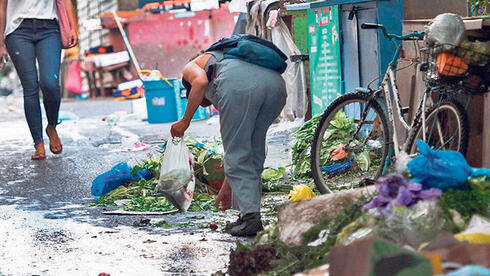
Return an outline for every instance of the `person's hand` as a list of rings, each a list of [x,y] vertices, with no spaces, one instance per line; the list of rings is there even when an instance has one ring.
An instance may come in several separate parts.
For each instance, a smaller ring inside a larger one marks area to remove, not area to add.
[[[70,32],[69,37],[69,48],[73,47],[78,44],[78,41],[79,39],[77,31],[74,29],[73,28]]]
[[[231,208],[232,206],[232,191],[231,187],[230,187],[227,179],[225,177],[225,180],[216,198],[215,203],[215,207],[223,211],[224,211]]]
[[[183,137],[185,132],[188,128],[190,124],[190,123],[188,120],[182,119],[177,122],[173,124],[172,124],[170,132],[171,132],[172,137]]]
[[[0,42],[0,61],[5,59],[5,61],[8,57],[8,54],[5,44]]]

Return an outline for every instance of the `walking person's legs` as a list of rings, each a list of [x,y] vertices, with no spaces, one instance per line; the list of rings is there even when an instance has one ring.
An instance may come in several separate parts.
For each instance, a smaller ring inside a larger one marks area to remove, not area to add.
[[[32,158],[33,159],[41,159],[45,158],[42,130],[42,122],[39,95],[39,88],[37,70],[36,65],[35,46],[33,39],[33,34],[26,28],[21,25],[16,31],[7,36],[6,41],[7,50],[19,76],[23,88],[24,96],[24,109],[27,122],[35,145],[36,151]]]
[[[36,44],[36,53],[39,65],[40,81],[39,80],[40,87],[43,93],[43,101],[48,122],[46,132],[50,140],[50,149],[53,153],[58,154],[62,152],[62,145],[60,140],[56,131],[56,127],[58,123],[58,118],[61,99],[59,76],[60,68],[61,44],[59,29],[56,21],[51,21],[53,22],[46,23],[46,25],[39,34],[39,39]]]

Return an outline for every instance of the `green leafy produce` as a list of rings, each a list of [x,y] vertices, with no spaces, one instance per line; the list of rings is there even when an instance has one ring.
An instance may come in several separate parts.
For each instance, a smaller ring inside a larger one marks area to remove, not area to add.
[[[315,131],[321,119],[321,115],[315,116],[309,121],[304,124],[295,132],[294,137],[296,138],[296,142],[292,148],[292,162],[294,169],[292,174],[296,177],[303,177],[307,176],[311,173],[310,164],[310,151]]]
[[[160,173],[160,169],[161,165],[159,161],[151,159],[151,156],[149,160],[146,160],[138,164],[131,169],[131,175],[142,169],[147,169],[152,172],[153,176],[158,178]]]
[[[362,152],[357,154],[356,153],[354,157],[355,161],[362,171],[368,171],[370,167],[371,160],[369,151],[364,151]]]
[[[241,252],[239,256],[250,256],[247,252],[254,252],[262,246],[269,246],[275,249],[275,255],[268,256],[266,260],[271,261],[264,270],[261,275],[291,275],[327,263],[326,255],[335,243],[338,235],[344,227],[354,221],[362,215],[362,206],[371,200],[371,198],[363,195],[349,203],[346,203],[343,209],[336,215],[328,216],[322,221],[304,234],[304,245],[291,248],[279,240],[278,235],[278,227],[270,226],[265,231],[258,234],[256,240],[256,245],[252,246],[247,246],[240,244],[234,254]],[[232,271],[248,271],[251,262],[245,260],[241,261],[235,260],[232,265],[230,257],[230,266],[228,272]],[[307,243],[316,240],[320,231],[327,229],[329,232],[327,241],[321,245],[314,247],[308,246]],[[237,256],[230,256],[234,258]]]
[[[263,171],[262,175],[262,179],[265,181],[274,180],[278,180],[283,178],[286,172],[286,170],[284,167],[280,167],[276,169],[267,169]]]
[[[122,205],[124,210],[141,212],[148,211],[161,211],[161,212],[173,210],[176,208],[164,197],[155,195],[154,192],[157,181],[155,178],[151,180],[140,179],[142,180],[131,182],[127,187],[122,186],[112,191],[98,200],[91,204],[91,206],[111,206]],[[218,211],[214,206],[214,196],[203,193],[195,193],[189,211]]]
[[[311,175],[310,160],[310,155],[311,147],[316,129],[321,119],[321,115],[317,115],[298,129],[294,135],[296,142],[292,149],[292,160],[294,168],[293,176],[298,177],[303,177]],[[320,159],[321,163],[327,165],[330,156],[330,152],[336,149],[341,144],[346,144],[350,138],[354,129],[354,118],[347,118],[346,113],[341,111],[336,113],[326,131],[322,143],[322,149]]]
[[[288,192],[292,189],[292,185],[286,185],[283,183],[286,178],[286,170],[284,167],[280,167],[276,169],[270,168],[263,171],[262,176],[263,190],[266,192]]]
[[[474,214],[478,214],[486,217],[490,217],[490,178],[483,177],[479,178],[473,178],[468,181],[469,188],[464,190],[459,190],[451,189],[443,193],[439,201],[441,207],[447,223],[447,229],[454,232],[458,232],[464,230],[454,222],[454,216],[456,211],[462,218],[466,225]]]

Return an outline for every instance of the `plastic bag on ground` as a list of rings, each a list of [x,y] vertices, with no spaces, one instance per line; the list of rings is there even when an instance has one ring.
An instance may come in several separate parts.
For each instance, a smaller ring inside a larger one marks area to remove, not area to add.
[[[393,206],[391,214],[383,215],[379,220],[375,227],[375,233],[379,236],[389,239],[397,243],[410,245],[415,248],[419,247],[422,244],[431,240],[436,237],[443,228],[445,223],[440,208],[437,203],[437,200],[424,200],[409,208],[404,206]]]
[[[449,13],[445,13],[437,16],[427,28],[426,36],[426,40],[430,46],[437,45],[442,45],[442,51],[451,51],[462,42],[465,38],[465,27],[464,23],[460,15]]]
[[[423,184],[424,189],[433,188],[437,188],[444,191],[450,188],[462,188],[467,181],[468,177],[472,174],[473,170],[468,164],[464,156],[460,153],[456,151],[436,151],[431,149],[429,145],[418,139],[417,143],[419,155],[407,164],[414,182]]]
[[[317,195],[311,190],[311,188],[303,184],[299,184],[301,185],[295,185],[292,190],[287,197],[287,201],[293,202],[301,200],[309,200]]]
[[[171,136],[167,142],[167,144],[161,164],[161,168],[159,181],[156,187],[156,192],[160,191],[171,203],[181,211],[185,212],[189,207],[193,197],[195,185],[192,162],[193,162],[193,157],[187,148],[183,139],[174,140]]]
[[[131,167],[129,167],[127,163],[123,162],[116,165],[108,171],[98,176],[92,181],[91,192],[95,199],[98,199],[100,196],[105,195],[115,189],[122,185],[131,181],[136,181],[144,178],[147,180],[151,179],[153,176],[149,170],[145,169],[140,170],[131,177]]]
[[[470,243],[490,243],[490,221],[487,219],[478,215],[473,215],[468,225],[467,230],[455,235],[455,238],[460,241],[466,241]]]

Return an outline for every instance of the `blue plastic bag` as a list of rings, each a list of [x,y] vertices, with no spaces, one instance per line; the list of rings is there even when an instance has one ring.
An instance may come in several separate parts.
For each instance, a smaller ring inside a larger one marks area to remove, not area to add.
[[[441,275],[442,276],[479,276],[490,275],[490,270],[487,268],[482,266],[476,265],[467,265],[457,270],[450,273]]]
[[[432,150],[429,145],[419,139],[417,143],[419,155],[411,161],[407,165],[411,174],[414,178],[414,182],[422,184],[424,189],[437,188],[444,191],[450,188],[456,188],[454,189],[464,188],[468,178],[472,173],[473,169],[468,164],[464,156],[460,153],[456,151],[440,151]]]
[[[153,177],[152,173],[148,169],[143,169],[138,171],[131,177],[131,167],[129,167],[127,163],[123,162],[116,165],[108,171],[96,177],[92,182],[91,192],[93,196],[97,199],[101,196],[106,194],[122,185],[131,181],[136,181],[142,178],[148,180]]]

